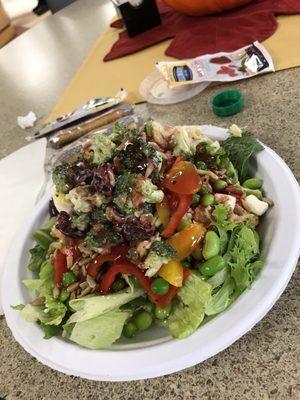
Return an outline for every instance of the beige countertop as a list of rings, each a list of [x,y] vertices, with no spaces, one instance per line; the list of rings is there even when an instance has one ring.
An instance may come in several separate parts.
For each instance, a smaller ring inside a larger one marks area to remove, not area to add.
[[[56,372],[38,362],[24,351],[15,341],[5,322],[4,316],[0,320],[0,396],[8,400],[23,399],[45,400],[106,399],[112,400],[143,399],[221,400],[226,399],[235,400],[300,399],[300,327],[299,294],[299,269],[293,276],[286,290],[271,311],[252,330],[226,350],[199,365],[163,378],[123,383],[93,382]],[[88,50],[114,13],[112,6],[106,1],[96,0],[79,0],[60,13],[47,19],[0,51],[0,158],[12,152],[26,143],[24,132],[16,126],[16,117],[33,110],[41,117],[45,117],[82,61]],[[179,105],[167,106],[138,106],[141,111],[148,111],[155,119],[174,124],[211,124],[227,126],[234,122],[243,127],[247,127],[267,145],[273,148],[288,164],[299,181],[300,175],[300,115],[298,111],[300,104],[300,68],[267,75],[229,85],[243,91],[245,98],[245,109],[239,114],[230,118],[217,118],[210,110],[209,103],[211,96],[218,91],[218,87],[208,89],[196,97]]]

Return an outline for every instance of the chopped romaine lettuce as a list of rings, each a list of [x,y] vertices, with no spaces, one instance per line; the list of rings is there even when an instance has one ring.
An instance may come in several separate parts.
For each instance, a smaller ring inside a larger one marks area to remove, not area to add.
[[[125,322],[132,314],[128,311],[115,309],[91,319],[85,320],[76,323],[70,335],[69,339],[84,347],[91,349],[105,349],[110,347],[114,341],[116,341],[121,335]]]
[[[235,285],[233,280],[229,275],[225,281],[221,288],[211,297],[207,304],[205,308],[205,314],[208,315],[212,315],[217,314],[221,312],[227,308],[231,302],[231,296],[235,288]]]
[[[71,309],[77,312],[73,313],[67,322],[67,324],[84,321],[90,319],[94,318],[107,312],[109,312],[136,298],[140,297],[144,292],[144,290],[135,288],[133,292],[130,289],[112,294],[110,294],[103,296],[86,296],[82,298],[72,300],[68,303]]]
[[[205,314],[205,308],[211,297],[211,287],[199,277],[195,274],[191,274],[177,294],[178,301],[173,310],[170,316],[167,320],[167,325],[173,337],[181,339],[190,335],[200,326]]]

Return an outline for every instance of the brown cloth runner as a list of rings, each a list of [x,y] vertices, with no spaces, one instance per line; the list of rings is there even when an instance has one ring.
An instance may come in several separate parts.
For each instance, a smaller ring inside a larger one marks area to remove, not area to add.
[[[211,54],[222,51],[233,51],[249,44],[257,40],[261,42],[271,36],[277,28],[278,24],[275,16],[281,14],[295,14],[300,13],[300,0],[254,0],[250,3],[244,6],[220,14],[200,17],[192,17],[181,14],[174,11],[165,4],[162,0],[157,1],[162,21],[161,25],[138,35],[132,38],[130,38],[125,30],[119,33],[119,37],[112,47],[108,54],[104,57],[104,61],[109,61],[130,54],[132,54],[167,39],[174,38],[164,53],[169,56],[181,59],[191,58],[206,54]]]

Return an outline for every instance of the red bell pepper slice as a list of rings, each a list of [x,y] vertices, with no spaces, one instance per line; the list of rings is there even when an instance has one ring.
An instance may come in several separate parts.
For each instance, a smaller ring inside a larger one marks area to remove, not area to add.
[[[66,255],[62,253],[62,252],[58,250],[55,255],[53,259],[54,269],[55,269],[54,276],[54,282],[57,287],[60,288],[62,287],[62,277],[65,272],[67,272],[68,268],[67,267]]]
[[[147,293],[151,300],[155,302],[162,308],[166,307],[175,295],[179,288],[172,285],[170,285],[168,293],[164,296],[160,296],[154,293],[151,288],[152,279],[144,275],[143,271],[134,264],[127,260],[121,259],[117,262],[111,266],[103,278],[100,284],[99,289],[100,293],[105,294],[107,293],[113,284],[117,274],[121,273],[136,276],[140,283]],[[190,271],[186,270],[187,272],[184,271],[184,280],[190,275]]]
[[[167,227],[162,231],[161,236],[167,238],[171,237],[175,232],[177,227],[185,214],[188,210],[192,202],[192,195],[178,195],[179,201],[178,207],[177,208],[173,215],[171,216],[170,221]]]
[[[151,288],[151,284],[152,280],[148,277],[144,275],[143,271],[134,264],[127,260],[121,259],[110,267],[105,275],[102,280],[99,287],[99,291],[104,294],[108,292],[114,282],[116,275],[120,273],[132,275],[136,276],[136,277],[144,289],[145,289],[149,296],[153,301],[157,301],[158,295],[154,294]]]
[[[123,245],[118,245],[120,246],[116,246],[111,249],[110,253],[96,256],[89,264],[87,270],[88,273],[95,281],[101,269],[105,262],[111,261],[115,261],[120,258],[126,258],[128,250],[127,246]]]

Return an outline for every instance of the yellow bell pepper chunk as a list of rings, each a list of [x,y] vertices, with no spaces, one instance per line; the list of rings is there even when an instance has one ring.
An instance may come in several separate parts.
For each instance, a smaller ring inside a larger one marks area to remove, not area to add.
[[[164,279],[170,284],[177,287],[181,287],[183,283],[183,268],[179,261],[173,260],[172,260],[165,264],[159,269],[158,275]]]
[[[156,203],[156,208],[158,216],[159,221],[160,221],[164,228],[166,228],[169,222],[170,218],[170,209],[167,202],[166,198],[164,198],[162,202],[158,203]]]
[[[177,255],[174,259],[179,261],[185,258],[191,254],[197,246],[199,242],[203,239],[206,232],[206,229],[203,224],[199,223],[193,223],[185,228],[181,231],[177,233],[167,240],[167,243],[177,251]]]

